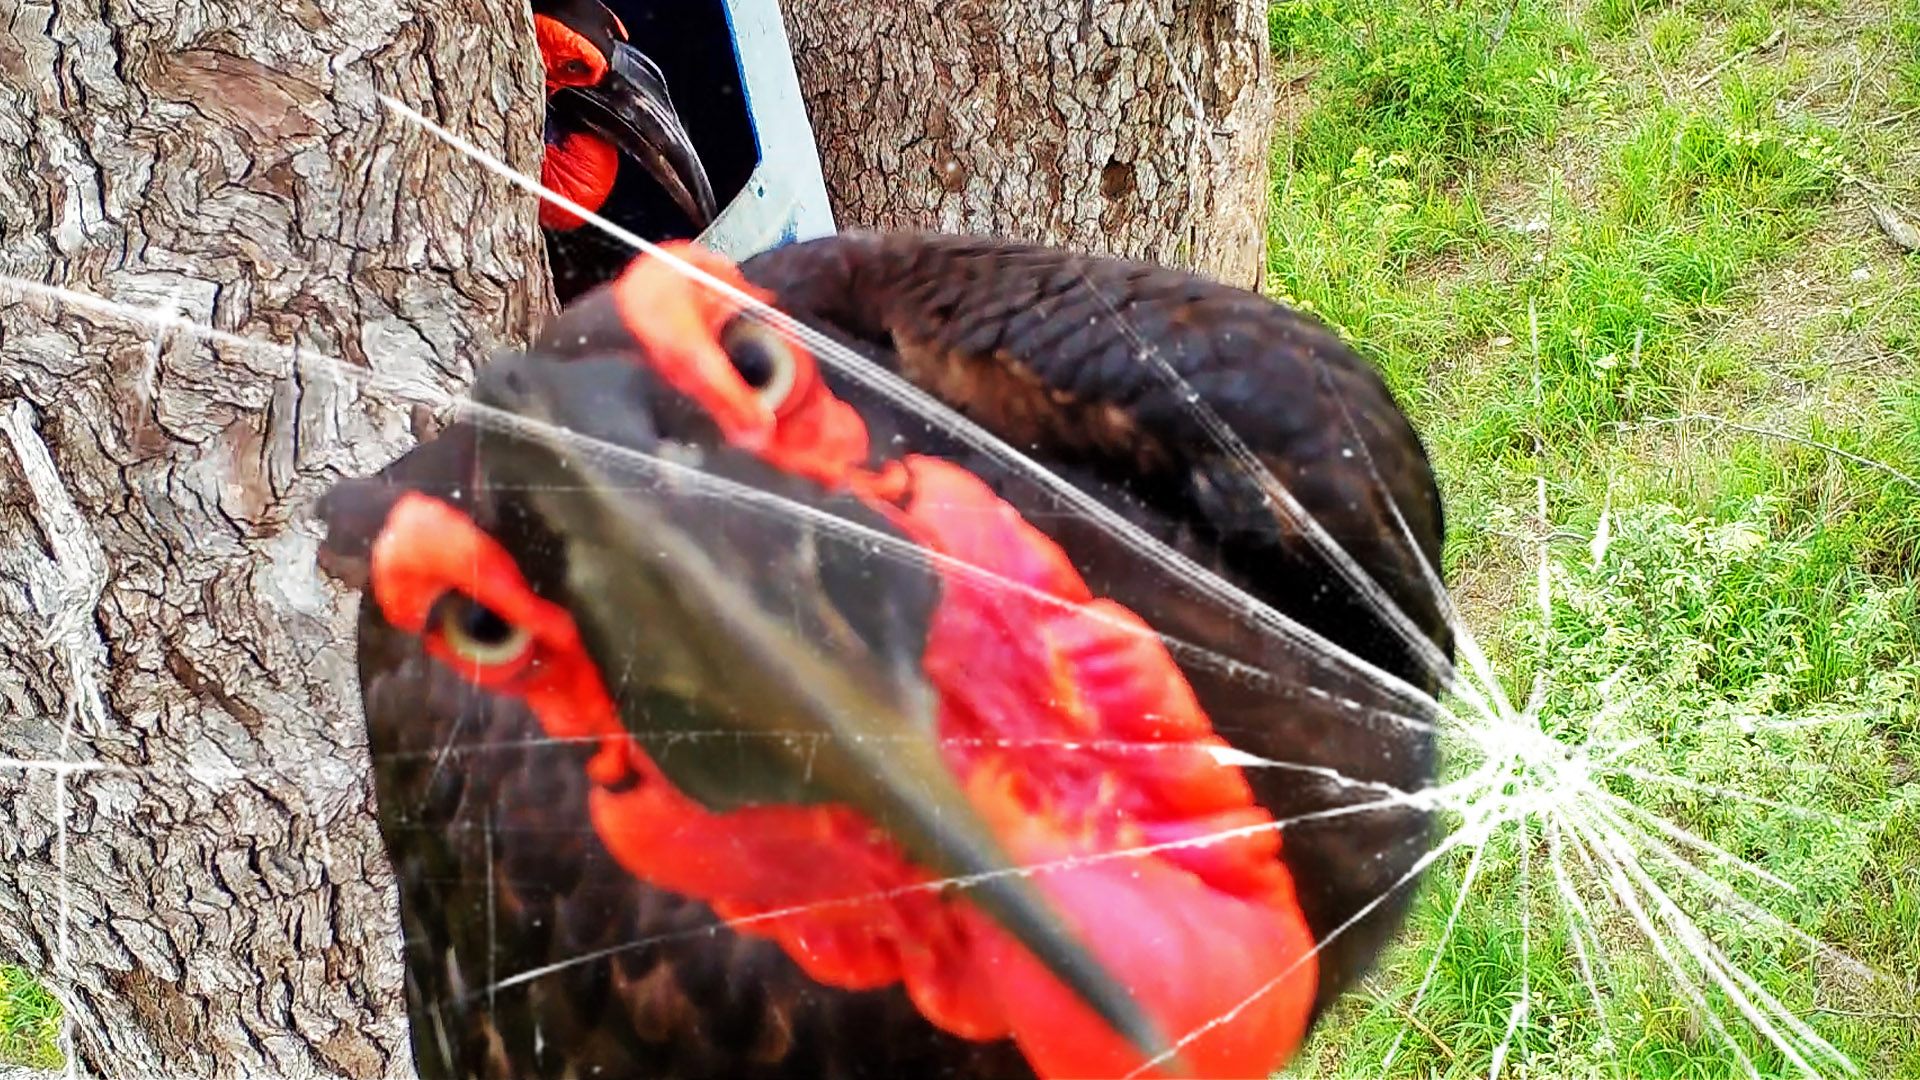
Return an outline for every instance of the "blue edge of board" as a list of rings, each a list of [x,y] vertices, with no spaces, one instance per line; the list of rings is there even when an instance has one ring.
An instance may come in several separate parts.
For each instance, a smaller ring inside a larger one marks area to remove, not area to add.
[[[816,142],[801,94],[778,0],[723,0],[758,153],[758,163],[746,185],[698,238],[700,243],[736,261],[800,240],[825,236],[837,231],[829,204]]]

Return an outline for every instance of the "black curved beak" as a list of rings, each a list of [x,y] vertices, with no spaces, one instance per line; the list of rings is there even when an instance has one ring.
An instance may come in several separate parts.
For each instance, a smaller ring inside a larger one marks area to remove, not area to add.
[[[582,121],[627,156],[639,162],[659,182],[698,229],[704,229],[719,212],[708,174],[690,137],[673,106],[663,73],[649,58],[625,42],[615,42],[604,79],[593,87],[572,87],[559,90],[555,98],[571,95],[573,108]]]
[[[620,457],[618,448],[674,456],[658,429],[683,423],[670,402],[648,407],[649,379],[629,360],[562,361],[525,354],[498,357],[474,384],[473,400],[530,422],[508,430],[480,415],[483,470],[499,497],[518,506],[564,549],[566,604],[623,717],[677,787],[714,810],[764,803],[835,803],[852,807],[883,828],[917,865],[956,885],[1120,1035],[1151,1059],[1168,1047],[1157,1027],[1009,855],[972,805],[939,752],[934,700],[919,663],[940,584],[934,566],[906,551],[895,557],[833,532],[833,517],[890,531],[884,519],[851,497],[836,496],[729,447],[704,447],[696,473]]]

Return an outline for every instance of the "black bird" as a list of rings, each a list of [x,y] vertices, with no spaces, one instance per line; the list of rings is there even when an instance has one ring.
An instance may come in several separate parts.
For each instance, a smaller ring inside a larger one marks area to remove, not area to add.
[[[1256,295],[1160,267],[974,238],[851,233],[776,249],[738,267],[686,244],[669,248],[843,341],[1010,443],[1123,519],[1386,673],[1357,672],[1251,628],[1239,608],[1197,594],[1188,575],[1119,541],[1032,479],[816,360],[800,343],[648,256],[562,314],[526,355],[503,357],[480,377],[477,400],[661,456],[865,526],[903,549],[990,567],[1061,601],[1051,605],[831,535],[793,515],[754,516],[755,501],[643,477],[542,434],[457,423],[371,479],[343,481],[323,502],[325,569],[363,592],[358,653],[383,835],[399,881],[414,1056],[422,1077],[1004,1077],[1118,1075],[1141,1056],[1113,1033],[1178,1036],[1223,1016],[1178,1059],[1196,1075],[1263,1076],[1295,1052],[1311,1023],[1366,970],[1404,916],[1416,865],[1432,845],[1426,808],[1395,796],[1433,783],[1438,751],[1422,695],[1439,687],[1454,646],[1431,582],[1444,538],[1441,498],[1420,440],[1377,375],[1325,326]],[[958,850],[978,819],[1019,865],[1242,827],[1238,839],[1034,874],[1048,901],[1024,930],[986,887],[870,897],[868,883],[922,881],[995,859]],[[1411,642],[1326,561],[1198,419],[1197,403],[1214,411],[1418,628]],[[818,901],[840,888],[868,898],[837,922]],[[912,718],[915,692],[934,695],[941,739]]]
[[[671,99],[664,76],[653,61],[629,42],[627,30],[616,14],[599,0],[532,0],[534,25],[546,72],[547,103],[542,184],[586,208],[652,239],[695,235],[712,221],[718,210],[708,172]],[[600,234],[571,212],[543,199],[540,212],[558,299],[563,303],[616,275],[632,255],[622,244]],[[641,164],[649,191],[622,167],[622,158]]]

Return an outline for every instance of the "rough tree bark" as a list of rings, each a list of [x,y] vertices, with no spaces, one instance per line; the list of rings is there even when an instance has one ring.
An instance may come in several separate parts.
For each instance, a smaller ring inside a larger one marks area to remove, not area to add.
[[[374,830],[346,603],[314,570],[309,505],[335,476],[378,469],[413,441],[411,411],[254,351],[155,336],[125,321],[0,295],[0,914],[0,958],[39,972],[64,1002],[86,1071],[105,1077],[407,1075],[391,877]],[[386,91],[526,170],[538,167],[541,81],[525,0],[105,0],[85,5],[27,0],[0,6],[0,271],[149,307],[160,304],[234,332],[429,384],[460,386],[478,355],[538,322],[550,297],[531,201],[387,112],[374,96]]]
[[[1265,0],[1089,0],[1063,5],[1034,0],[783,0],[785,20],[822,157],[833,210],[842,227],[898,227],[980,232],[1187,267],[1241,287],[1258,287],[1263,269],[1273,111]]]
[[[76,1059],[95,1076],[406,1076],[391,877],[375,835],[346,601],[314,572],[309,505],[335,475],[375,470],[412,443],[414,416],[275,356],[138,329],[123,319],[0,298],[0,958],[42,973],[73,1019]],[[442,120],[523,171],[537,167],[540,82],[525,0],[109,0],[87,5],[27,0],[0,7],[0,271],[179,314],[234,332],[431,384],[460,387],[484,350],[520,337],[544,315],[549,293],[530,201],[387,113],[373,96],[383,90]],[[1070,9],[1027,0],[787,1],[786,16],[840,219],[847,224],[981,231],[1183,264],[1244,286],[1259,279],[1270,128],[1263,6],[1243,0],[1089,0]]]

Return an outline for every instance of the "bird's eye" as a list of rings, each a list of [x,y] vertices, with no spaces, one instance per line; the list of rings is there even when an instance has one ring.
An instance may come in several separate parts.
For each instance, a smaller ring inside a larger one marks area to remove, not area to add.
[[[798,360],[787,340],[776,330],[753,316],[744,314],[733,319],[722,333],[722,343],[739,375],[770,409],[778,409],[793,391],[797,378]]]
[[[446,645],[459,658],[480,667],[495,667],[514,662],[524,655],[532,644],[531,635],[526,629],[513,624],[491,609],[458,592],[449,594],[437,604],[438,614],[436,621]]]
[[[566,61],[562,66],[563,73],[573,76],[584,76],[590,73],[589,65],[581,58],[575,57]]]

